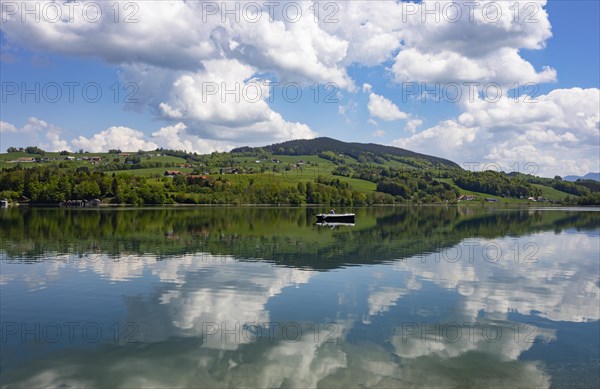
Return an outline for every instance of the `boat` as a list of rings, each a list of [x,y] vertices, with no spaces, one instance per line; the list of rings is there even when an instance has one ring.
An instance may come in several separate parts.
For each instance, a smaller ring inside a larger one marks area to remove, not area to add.
[[[317,214],[315,215],[317,219],[317,223],[355,223],[355,213],[348,213],[340,214],[330,213],[328,214]]]

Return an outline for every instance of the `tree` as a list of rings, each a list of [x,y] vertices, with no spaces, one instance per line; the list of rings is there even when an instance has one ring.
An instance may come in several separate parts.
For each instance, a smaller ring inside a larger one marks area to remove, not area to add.
[[[82,199],[90,200],[96,198],[100,196],[101,192],[100,188],[97,182],[88,180],[76,185],[73,190],[73,195],[75,198]]]
[[[25,147],[25,152],[29,154],[37,154],[44,155],[45,153],[45,151],[35,146],[30,146],[26,148]]]

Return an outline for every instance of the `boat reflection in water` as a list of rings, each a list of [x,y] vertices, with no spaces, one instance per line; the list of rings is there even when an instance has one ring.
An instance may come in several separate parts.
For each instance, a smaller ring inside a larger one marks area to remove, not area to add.
[[[314,224],[320,227],[328,227],[332,229],[338,228],[341,227],[354,227],[356,223],[349,223],[331,222],[317,222]]]
[[[315,215],[317,219],[317,223],[355,223],[355,213],[348,213],[340,214],[330,213],[328,214],[317,214]]]

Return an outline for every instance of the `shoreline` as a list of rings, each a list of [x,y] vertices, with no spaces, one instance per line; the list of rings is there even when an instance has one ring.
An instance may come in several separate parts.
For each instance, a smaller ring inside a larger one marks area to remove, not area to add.
[[[534,203],[524,204],[495,202],[491,203],[472,202],[474,203],[414,203],[392,204],[378,204],[354,206],[348,206],[336,204],[303,204],[299,205],[287,204],[187,204],[183,203],[167,204],[151,204],[143,205],[121,204],[103,204],[92,206],[62,206],[58,204],[48,203],[10,203],[2,209],[15,208],[51,208],[88,210],[95,209],[141,209],[164,208],[320,208],[325,207],[352,208],[388,208],[411,207],[450,207],[483,208],[495,209],[502,208],[528,208],[549,208],[553,209],[558,208],[579,208],[586,209],[599,207],[594,205],[574,205],[543,203]]]

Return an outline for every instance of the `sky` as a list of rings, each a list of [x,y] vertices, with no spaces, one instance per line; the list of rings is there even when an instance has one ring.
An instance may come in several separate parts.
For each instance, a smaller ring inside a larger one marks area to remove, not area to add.
[[[547,176],[600,172],[600,9],[598,1],[326,1],[89,1],[69,2],[1,0],[0,63],[1,78],[0,149],[33,145],[49,150],[92,151],[153,149],[160,147],[207,153],[247,145],[259,146],[294,139],[326,136],[346,141],[387,144],[452,160],[466,168],[517,171]]]

